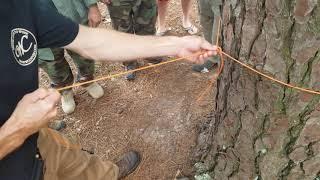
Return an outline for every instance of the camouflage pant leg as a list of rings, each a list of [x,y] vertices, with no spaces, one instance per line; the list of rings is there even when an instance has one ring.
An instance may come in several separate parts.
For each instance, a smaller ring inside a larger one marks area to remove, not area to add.
[[[132,17],[133,15],[133,11],[132,9],[134,4],[136,0],[132,1],[125,2],[121,2],[121,4],[117,4],[114,2],[107,6],[109,11],[112,24],[113,28],[116,30],[121,32],[133,34],[134,33],[133,26],[133,21]]]
[[[134,28],[135,34],[140,35],[154,35],[156,31],[157,11],[157,4],[156,0],[142,0],[141,3],[142,4],[136,4],[136,6],[134,9],[133,17],[134,19]]]
[[[113,27],[115,30],[127,33],[142,35],[154,35],[156,31],[157,8],[156,0],[128,0],[126,1],[113,1],[108,7]]]
[[[200,18],[200,22],[203,28],[203,30],[204,38],[209,42],[213,44],[215,44],[217,39],[217,34],[219,23],[218,21],[220,17],[220,8],[219,6],[221,5],[219,0],[198,0]],[[219,60],[217,56],[211,58],[215,62],[219,62]]]
[[[51,81],[51,83],[52,87],[57,88],[65,86],[70,85],[73,83],[74,79],[70,66],[66,60],[64,56],[64,50],[60,48],[54,48],[52,49],[51,49],[54,56],[55,61],[49,60],[39,59],[39,65],[48,75]]]
[[[134,28],[135,34],[140,35],[155,35],[156,31],[156,25],[158,12],[157,11],[157,4],[156,0],[141,0],[141,4],[137,4],[137,7],[133,9],[135,10],[133,16],[134,20]],[[156,58],[147,58],[144,60],[146,60],[150,62],[156,61],[161,61],[160,57]]]
[[[133,21],[133,9],[132,11],[133,6],[137,0],[128,0],[128,2],[123,1],[123,2],[118,1],[116,2],[113,1],[110,5],[107,6],[109,11],[112,24],[113,28],[118,31],[131,34],[134,34]],[[129,62],[124,62],[123,64],[126,66],[134,66],[136,65],[136,61],[131,61]]]
[[[80,82],[91,80],[94,78],[95,64],[96,63],[92,60],[89,60],[85,58],[84,58],[76,53],[75,53],[71,51],[67,51],[70,56],[72,57],[73,61],[74,62],[76,66],[78,71],[77,72],[77,81]]]
[[[108,8],[112,22],[113,28],[119,31],[132,34],[145,35],[154,35],[156,31],[157,7],[156,0],[129,0],[125,1],[113,1],[111,5],[108,5]],[[126,66],[135,66],[137,61],[132,61],[123,63]]]

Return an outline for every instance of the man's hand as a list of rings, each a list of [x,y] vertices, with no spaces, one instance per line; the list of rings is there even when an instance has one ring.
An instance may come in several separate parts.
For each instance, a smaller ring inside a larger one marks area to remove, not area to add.
[[[25,95],[22,99],[18,104],[15,110],[9,119],[4,125],[0,127],[0,160],[20,146],[29,136],[39,131],[41,128],[46,126],[50,119],[56,116],[57,112],[56,104],[60,101],[60,94],[56,90],[52,90],[38,89],[32,93]]]
[[[177,49],[176,55],[180,57],[188,57],[187,59],[193,62],[201,64],[204,63],[204,60],[211,56],[216,55],[218,47],[211,44],[202,38],[195,36],[188,36],[180,38],[180,48]],[[201,53],[201,55],[197,56],[189,57],[198,52],[199,53]]]
[[[26,136],[28,136],[36,132],[43,127],[47,126],[49,121],[56,116],[57,112],[57,104],[60,100],[60,94],[55,90],[38,89],[32,93],[25,95],[22,99],[18,104],[15,110],[11,116],[8,122],[17,126],[24,130],[25,130]]]
[[[102,17],[97,5],[97,4],[90,6],[88,14],[88,22],[89,20],[88,25],[91,27],[96,27],[101,23]]]
[[[101,2],[107,4],[107,5],[111,3],[112,0],[100,0]]]

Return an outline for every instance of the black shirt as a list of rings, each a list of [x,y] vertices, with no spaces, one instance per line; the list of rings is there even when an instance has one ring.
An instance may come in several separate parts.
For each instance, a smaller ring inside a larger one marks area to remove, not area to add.
[[[0,7],[0,98],[0,127],[6,122],[14,110],[17,104],[25,94],[32,92],[38,88],[38,73],[37,52],[38,48],[49,47],[59,47],[64,46],[72,42],[78,34],[79,26],[68,19],[60,15],[48,5],[48,0],[2,0]],[[36,152],[38,134],[34,134],[25,141],[23,145],[0,161],[0,180],[30,180]]]

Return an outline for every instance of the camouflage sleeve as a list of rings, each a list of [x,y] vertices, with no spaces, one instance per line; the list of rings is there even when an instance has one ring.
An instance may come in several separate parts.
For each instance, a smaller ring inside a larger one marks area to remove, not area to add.
[[[88,7],[89,8],[91,6],[97,3],[99,1],[97,0],[83,0],[83,1],[87,8]]]

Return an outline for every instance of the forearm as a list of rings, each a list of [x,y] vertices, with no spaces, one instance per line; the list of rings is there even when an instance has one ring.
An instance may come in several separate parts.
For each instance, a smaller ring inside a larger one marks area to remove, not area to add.
[[[27,137],[25,132],[19,127],[19,125],[12,124],[10,118],[0,129],[0,160],[20,146],[24,141],[26,138]]]
[[[102,29],[94,29],[80,26],[80,28],[78,37],[71,44],[66,47],[77,52],[82,55],[88,58],[96,60],[123,61],[132,60],[140,58],[145,58],[150,57],[171,55],[175,55],[178,50],[179,42],[183,43],[183,39],[176,37],[166,37],[144,36],[140,36],[129,34],[117,32],[112,30]]]

